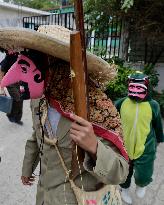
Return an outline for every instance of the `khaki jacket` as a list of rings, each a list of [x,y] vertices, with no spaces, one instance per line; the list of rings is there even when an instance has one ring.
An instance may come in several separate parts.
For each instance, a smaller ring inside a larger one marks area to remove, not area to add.
[[[39,117],[38,112],[38,100],[33,100],[31,104],[33,118],[34,124],[34,131],[32,137],[28,139],[26,145],[22,171],[22,176],[31,176],[33,168],[37,166],[39,160],[36,160],[39,152],[39,148],[43,147],[42,148],[43,155],[41,155],[41,176],[40,174],[37,190],[36,205],[65,205],[63,204],[72,205],[77,205],[76,199],[70,186],[68,179],[66,179],[64,171],[56,151],[54,147],[45,143],[41,146],[42,137]],[[91,159],[87,153],[85,155],[84,166],[84,170],[82,174],[82,182],[80,176],[77,176],[75,180],[76,185],[80,187],[83,185],[86,191],[96,190],[98,185],[102,182],[106,184],[118,184],[123,183],[126,179],[128,172],[128,162],[119,154],[115,150],[109,143],[98,137],[98,141],[97,158],[96,163]],[[71,141],[69,137],[69,132],[71,123],[67,118],[61,117],[58,125],[57,132],[58,146],[61,152],[66,164],[67,168],[70,169],[71,167]],[[47,114],[47,110],[46,107],[42,109],[42,122],[44,123],[45,114]]]

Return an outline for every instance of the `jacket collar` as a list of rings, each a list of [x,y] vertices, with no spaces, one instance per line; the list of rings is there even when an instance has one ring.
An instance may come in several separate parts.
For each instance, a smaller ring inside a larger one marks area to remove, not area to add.
[[[58,141],[59,141],[69,132],[71,125],[71,121],[61,115],[61,117],[59,121],[56,134],[57,136]],[[40,107],[41,117],[41,121],[43,128],[44,126],[47,118],[48,112],[48,105],[46,101],[47,100],[44,100]]]

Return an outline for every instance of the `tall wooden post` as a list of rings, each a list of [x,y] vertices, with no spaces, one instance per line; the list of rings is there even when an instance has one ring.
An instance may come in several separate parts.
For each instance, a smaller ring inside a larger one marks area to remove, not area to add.
[[[72,32],[72,33],[70,37],[70,61],[72,76],[72,81],[73,93],[75,109],[75,113],[79,116],[85,119],[89,119],[89,113],[88,98],[87,77],[88,79],[87,72],[87,65],[86,56],[85,39],[84,26],[82,1],[80,0],[75,0],[75,8],[76,30],[78,31]],[[74,143],[73,145],[72,152],[72,163],[71,168],[73,177],[75,177],[79,172],[81,168],[81,165],[84,159],[84,150],[83,150]]]
[[[83,60],[82,59],[82,54],[81,39],[79,30],[71,33],[70,40],[70,61],[72,80],[73,96],[74,100],[75,112],[78,116],[82,117],[87,120],[87,110],[86,85],[85,81],[86,81],[85,77]],[[72,166],[71,164],[72,176],[74,177],[78,174],[80,169],[81,169],[81,165],[84,159],[84,150],[83,150],[74,143],[73,142],[72,153]]]
[[[87,67],[86,50],[85,35],[84,22],[84,18],[83,5],[83,1],[81,0],[74,0],[75,17],[76,26],[76,30],[79,31],[80,31],[81,41],[82,56],[83,66],[84,71],[85,75],[86,92],[87,102],[86,100],[87,106],[87,118],[89,121],[89,106],[88,89],[87,83],[88,81],[88,74]]]
[[[86,80],[86,76],[84,70],[84,64],[82,54],[82,50],[80,33],[79,31],[75,31],[71,33],[70,40],[70,61],[72,76],[72,81],[73,93],[75,108],[75,113],[79,116],[85,119],[87,119],[87,99]]]

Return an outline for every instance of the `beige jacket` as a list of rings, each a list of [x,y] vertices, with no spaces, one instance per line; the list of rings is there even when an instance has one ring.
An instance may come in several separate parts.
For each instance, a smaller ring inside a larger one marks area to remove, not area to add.
[[[41,157],[41,173],[38,184],[36,201],[36,205],[65,205],[63,204],[72,205],[77,205],[76,200],[69,183],[68,179],[66,179],[64,171],[56,151],[54,147],[44,143],[43,146],[43,154]],[[84,170],[82,174],[82,183],[79,176],[75,179],[76,186],[77,184],[80,188],[82,184],[85,190],[89,191],[96,190],[97,185],[102,182],[106,184],[119,184],[125,181],[128,173],[128,162],[120,155],[116,152],[114,148],[102,139],[98,137],[98,141],[97,158],[96,163],[89,157],[86,152],[84,163]],[[35,168],[39,160],[36,160],[41,144],[41,130],[38,112],[38,104],[37,100],[33,100],[31,104],[32,111],[34,124],[34,131],[32,137],[28,139],[26,145],[22,171],[22,176],[31,176],[34,165],[35,163]],[[64,158],[67,168],[70,169],[71,167],[71,141],[69,137],[69,131],[71,123],[67,118],[61,117],[58,125],[57,132],[58,146]],[[47,112],[46,107],[42,109],[42,123],[44,123]]]

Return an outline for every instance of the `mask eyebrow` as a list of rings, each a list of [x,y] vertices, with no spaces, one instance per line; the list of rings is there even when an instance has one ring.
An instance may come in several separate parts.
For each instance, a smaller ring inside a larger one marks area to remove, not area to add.
[[[38,69],[36,67],[32,72],[34,72]]]
[[[30,64],[26,61],[21,59],[21,60],[18,61],[18,64],[24,64],[28,66],[29,68],[30,66]]]

